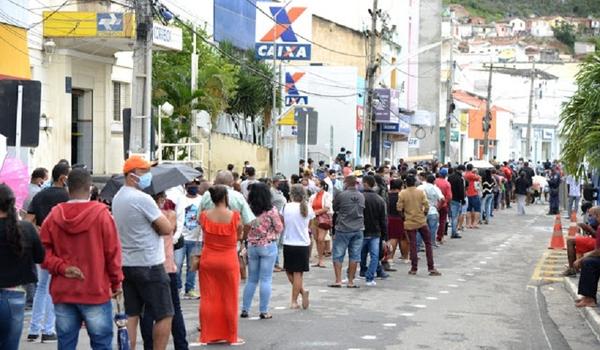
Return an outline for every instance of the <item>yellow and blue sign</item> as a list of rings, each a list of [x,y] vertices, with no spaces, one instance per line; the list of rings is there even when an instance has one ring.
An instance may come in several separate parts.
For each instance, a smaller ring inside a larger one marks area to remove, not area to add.
[[[300,104],[308,104],[308,95],[301,95],[296,85],[302,78],[306,74],[303,72],[296,72],[292,73],[287,71],[285,74],[285,105],[290,106]]]
[[[44,21],[43,26],[45,37],[54,37],[58,38],[63,37],[80,37],[84,38],[95,37],[114,37],[131,38],[135,37],[135,17],[133,13],[103,12],[84,12],[62,11],[57,12],[51,11],[44,11],[43,14]]]

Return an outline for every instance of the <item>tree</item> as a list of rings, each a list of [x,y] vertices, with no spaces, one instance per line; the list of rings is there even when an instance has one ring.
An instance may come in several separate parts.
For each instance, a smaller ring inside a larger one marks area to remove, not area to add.
[[[577,90],[570,100],[565,104],[561,113],[561,136],[565,141],[562,151],[561,158],[564,163],[568,173],[582,175],[580,164],[586,160],[593,168],[600,168],[600,54],[596,53],[587,57],[576,77]]]
[[[571,52],[574,50],[574,46],[576,38],[573,25],[564,22],[559,25],[553,28],[554,35],[556,39],[564,44],[570,48]]]
[[[229,107],[227,112],[233,115],[241,115],[246,120],[250,119],[254,128],[253,133],[253,142],[257,143],[257,136],[256,127],[259,125],[265,126],[269,125],[270,117],[273,105],[273,89],[276,79],[273,75],[272,69],[264,63],[256,59],[255,52],[251,50],[241,52],[228,43],[223,43],[220,48],[229,54],[228,55],[235,57],[243,63],[237,73],[237,81],[236,94],[229,101]],[[243,138],[243,134],[238,125],[234,122],[241,138]]]

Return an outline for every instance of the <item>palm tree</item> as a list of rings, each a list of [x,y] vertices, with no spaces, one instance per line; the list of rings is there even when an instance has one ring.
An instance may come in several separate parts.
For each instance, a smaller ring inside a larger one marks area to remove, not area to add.
[[[565,141],[562,151],[561,158],[568,173],[575,174],[579,176],[583,175],[581,165],[585,160],[594,168],[600,168],[600,54],[595,54],[588,57],[582,65],[580,70],[576,76],[577,90],[570,100],[565,104],[561,113],[561,136]]]

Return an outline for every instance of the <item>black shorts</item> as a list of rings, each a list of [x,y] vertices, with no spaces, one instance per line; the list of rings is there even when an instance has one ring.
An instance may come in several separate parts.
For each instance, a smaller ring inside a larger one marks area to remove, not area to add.
[[[146,304],[151,305],[154,319],[158,321],[164,318],[173,316],[174,312],[171,295],[170,286],[170,279],[162,264],[148,267],[123,267],[124,278],[123,285],[125,312],[128,316],[140,316]]]

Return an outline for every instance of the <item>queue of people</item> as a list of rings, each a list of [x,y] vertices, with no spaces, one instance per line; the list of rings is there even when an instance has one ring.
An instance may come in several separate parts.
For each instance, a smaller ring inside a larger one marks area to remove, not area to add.
[[[290,284],[290,309],[310,308],[310,294],[305,285],[305,274],[311,268],[327,268],[327,257],[331,256],[333,267],[331,288],[375,288],[377,279],[387,279],[396,270],[394,257],[400,249],[400,261],[410,264],[409,275],[418,274],[419,253],[425,253],[428,276],[441,276],[435,266],[434,251],[445,243],[445,236],[459,240],[465,231],[491,224],[495,211],[507,208],[516,200],[519,214],[525,214],[526,198],[532,196],[533,176],[526,161],[519,168],[508,162],[477,170],[471,164],[416,164],[411,167],[401,159],[398,165],[352,167],[351,153],[343,150],[331,167],[321,162],[316,170],[312,160],[300,163],[299,174],[288,181],[280,173],[271,178],[256,178],[256,170],[245,163],[241,178],[235,175],[233,165],[217,173],[212,184],[201,177],[161,193],[147,194],[152,182],[151,163],[136,155],[126,159],[123,168],[124,183],[109,204],[91,200],[93,187],[91,175],[85,168],[71,166],[65,161],[59,162],[51,171],[51,185],[43,188],[49,173],[43,169],[33,171],[25,221],[19,221],[11,188],[0,184],[0,242],[1,259],[16,259],[19,267],[13,271],[0,271],[0,294],[20,310],[9,318],[0,320],[0,338],[7,339],[7,349],[17,349],[22,329],[26,287],[36,282],[28,341],[57,342],[60,349],[76,349],[81,325],[85,324],[92,349],[110,349],[113,343],[111,298],[123,298],[131,347],[136,348],[139,328],[145,349],[165,349],[171,337],[176,350],[189,348],[180,299],[199,300],[198,329],[201,343],[224,343],[240,345],[246,342],[238,336],[238,317],[247,318],[252,314],[252,303],[258,287],[258,317],[265,321],[273,318],[270,308],[273,274],[283,270]],[[585,297],[577,306],[587,306],[595,302],[598,274],[597,245],[588,258],[580,258],[581,249],[590,243],[573,240],[574,258],[570,258],[571,271],[582,270],[580,290]],[[551,212],[554,208],[552,187],[561,169],[555,167],[548,170]],[[595,208],[589,210],[590,226],[600,218],[600,212]],[[239,291],[241,280],[246,280],[239,307]],[[348,265],[343,269],[346,253]]]

